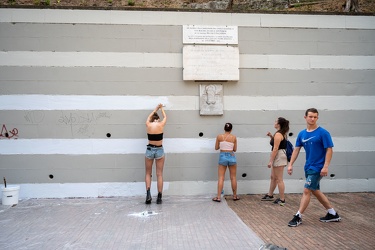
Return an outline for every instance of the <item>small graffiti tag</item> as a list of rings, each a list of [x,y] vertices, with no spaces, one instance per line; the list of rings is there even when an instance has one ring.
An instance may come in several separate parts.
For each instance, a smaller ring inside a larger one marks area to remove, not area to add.
[[[111,115],[105,112],[101,113],[97,113],[99,114],[91,113],[76,113],[62,114],[57,122],[62,123],[67,125],[72,124],[86,124],[95,123],[99,120],[103,118],[109,118],[112,116]]]
[[[17,128],[13,128],[13,129],[8,131],[7,126],[3,124],[0,135],[0,139],[17,139],[18,137],[18,130]]]
[[[95,124],[98,124],[99,121],[103,119],[109,119],[111,118],[111,114],[106,112],[102,112],[96,113],[92,112],[87,113],[83,112],[74,112],[66,113],[62,112],[60,118],[59,116],[58,122],[65,125],[70,126],[71,128],[72,135],[80,134],[81,135],[85,136],[90,137],[95,134]]]
[[[43,122],[44,118],[45,115],[43,111],[26,111],[24,117],[27,122],[35,124]]]

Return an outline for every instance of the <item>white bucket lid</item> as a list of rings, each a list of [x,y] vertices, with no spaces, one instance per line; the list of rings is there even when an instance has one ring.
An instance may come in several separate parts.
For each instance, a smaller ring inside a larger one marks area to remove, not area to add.
[[[4,191],[15,191],[20,189],[20,186],[9,185],[8,184],[6,188],[4,187],[3,186],[1,190]]]

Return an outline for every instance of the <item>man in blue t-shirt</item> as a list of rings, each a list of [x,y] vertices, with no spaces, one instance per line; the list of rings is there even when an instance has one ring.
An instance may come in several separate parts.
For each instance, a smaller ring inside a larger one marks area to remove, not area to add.
[[[292,176],[293,168],[293,164],[296,160],[299,154],[301,147],[304,147],[306,154],[306,160],[304,168],[306,179],[305,185],[298,212],[294,216],[292,220],[288,224],[288,226],[295,227],[302,223],[302,215],[309,204],[312,193],[327,210],[327,216],[320,218],[320,221],[327,222],[340,221],[341,219],[337,212],[332,207],[328,199],[320,190],[320,181],[323,177],[328,175],[328,167],[329,167],[333,152],[333,142],[329,132],[323,128],[317,125],[318,115],[318,110],[314,108],[311,108],[306,110],[304,118],[305,118],[307,125],[307,129],[301,131],[297,136],[296,143],[288,168],[288,174]]]

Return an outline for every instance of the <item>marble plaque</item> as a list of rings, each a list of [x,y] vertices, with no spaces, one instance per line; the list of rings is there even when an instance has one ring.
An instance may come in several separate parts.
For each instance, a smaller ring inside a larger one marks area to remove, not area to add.
[[[184,45],[183,50],[183,80],[204,81],[202,80],[215,81],[239,81],[239,51],[238,47],[215,45]]]
[[[238,26],[211,26],[189,25],[183,25],[183,43],[186,44],[229,44],[234,45],[232,44],[238,45]]]
[[[219,84],[201,84],[200,87],[200,115],[223,115],[223,85]]]

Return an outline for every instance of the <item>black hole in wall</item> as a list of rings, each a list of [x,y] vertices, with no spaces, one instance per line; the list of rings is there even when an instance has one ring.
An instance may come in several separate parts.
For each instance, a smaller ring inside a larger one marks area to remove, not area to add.
[[[293,133],[291,132],[287,135],[292,136],[293,136]]]
[[[242,176],[243,177],[245,178],[247,175],[246,173],[243,173]]]
[[[335,177],[335,174],[330,174],[331,179],[332,178]]]
[[[202,137],[203,135],[203,133],[201,131],[199,134],[199,137]]]
[[[53,179],[54,177],[51,173],[49,176],[50,179]]]
[[[110,135],[112,134],[108,133],[105,135],[109,138],[112,136]]]

